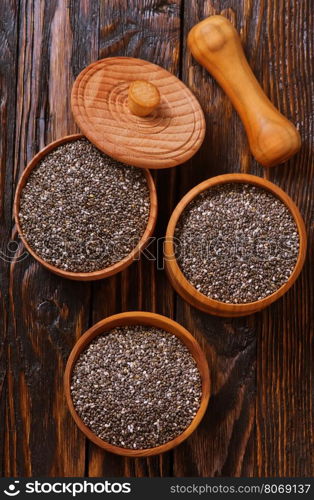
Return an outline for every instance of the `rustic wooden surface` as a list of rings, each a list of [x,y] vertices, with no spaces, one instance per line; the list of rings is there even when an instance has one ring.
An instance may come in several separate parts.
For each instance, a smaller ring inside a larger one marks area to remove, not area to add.
[[[183,167],[154,173],[161,204],[156,236],[162,236],[172,209],[183,194],[198,182],[216,174],[249,170],[262,176],[262,169],[251,158],[242,126],[226,97],[207,73],[192,59],[185,42],[188,31],[198,21],[211,14],[222,13],[232,21],[240,32],[250,64],[266,92],[283,113],[297,124],[303,140],[301,152],[288,164],[271,170],[270,178],[288,192],[299,206],[304,216],[312,245],[311,222],[311,199],[313,195],[312,118],[311,98],[313,94],[312,42],[313,26],[312,2],[293,0],[129,0],[77,0],[3,0],[0,9],[0,118],[1,122],[0,201],[0,326],[0,473],[6,476],[135,476],[309,476],[313,474],[313,341],[313,263],[310,252],[302,275],[285,297],[262,313],[240,319],[221,319],[198,312],[176,296],[156,263],[145,258],[118,276],[92,284],[67,281],[51,274],[25,254],[12,221],[12,198],[17,181],[26,164],[39,149],[52,140],[77,131],[70,112],[70,90],[75,77],[89,63],[101,57],[120,55],[140,57],[161,65],[183,79],[200,100],[206,115],[207,133],[204,145],[198,154]],[[67,410],[62,385],[64,366],[74,342],[91,324],[113,313],[135,309],[154,311],[173,317],[192,332],[205,348],[213,379],[213,393],[203,423],[192,437],[173,452],[149,459],[125,459],[105,453],[84,438],[77,429]],[[155,256],[162,246],[157,244],[149,249]]]

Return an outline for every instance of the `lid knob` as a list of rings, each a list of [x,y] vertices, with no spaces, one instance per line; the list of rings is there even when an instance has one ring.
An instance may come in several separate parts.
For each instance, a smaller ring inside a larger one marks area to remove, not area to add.
[[[160,95],[159,91],[156,86],[149,82],[144,80],[136,80],[131,83],[129,87],[128,96],[128,102],[130,111],[135,115],[143,117],[148,115],[155,109],[156,109],[160,102]]]

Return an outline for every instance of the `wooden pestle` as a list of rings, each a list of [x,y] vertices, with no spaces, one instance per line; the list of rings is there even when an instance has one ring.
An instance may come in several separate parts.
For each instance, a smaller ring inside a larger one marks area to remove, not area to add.
[[[221,15],[211,16],[194,26],[188,34],[188,45],[195,59],[210,72],[227,94],[238,113],[246,130],[251,151],[257,161],[267,168],[286,161],[300,149],[301,141],[299,133],[294,125],[275,108],[263,91],[252,71],[246,59],[238,33],[230,22]]]

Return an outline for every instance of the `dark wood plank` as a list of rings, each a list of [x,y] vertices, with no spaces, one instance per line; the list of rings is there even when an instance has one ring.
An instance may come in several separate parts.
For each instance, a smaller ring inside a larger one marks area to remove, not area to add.
[[[310,351],[311,333],[310,300],[314,293],[310,289],[310,269],[307,268],[294,289],[282,300],[263,313],[243,319],[225,320],[201,314],[178,300],[177,318],[193,332],[205,345],[213,375],[213,396],[205,419],[194,438],[175,453],[175,475],[273,475],[309,475],[311,468],[310,447],[313,443],[310,401],[312,397]],[[305,137],[309,132],[309,118],[311,111],[309,100],[310,91],[308,85],[309,69],[308,48],[303,46],[300,51],[301,33],[312,33],[309,25],[310,13],[304,9],[297,11],[297,2],[283,1],[277,2],[247,1],[244,5],[235,1],[204,2],[190,2],[185,9],[185,37],[191,26],[208,15],[222,13],[232,21],[240,32],[249,61],[266,91],[283,113],[296,122]],[[261,175],[263,171],[250,156],[243,128],[224,94],[209,75],[186,52],[183,61],[183,76],[199,98],[205,110],[208,130],[204,148],[187,169],[181,171],[180,185],[182,194],[198,182],[210,176],[229,172],[248,171]],[[304,144],[302,153],[287,165],[271,171],[271,178],[295,198],[305,213],[309,213],[309,181],[311,174],[308,144]],[[258,361],[257,386],[255,368],[256,355]],[[256,390],[258,394],[256,415],[254,407]],[[304,106],[297,104],[301,93]],[[301,64],[303,86],[298,69]],[[256,339],[259,347],[255,352]],[[257,419],[257,433],[254,425]],[[298,351],[298,357],[292,355]]]
[[[83,67],[99,57],[126,55],[144,58],[162,65],[183,79],[197,95],[206,113],[207,133],[204,146],[195,158],[183,167],[154,173],[159,195],[159,215],[156,236],[162,239],[173,206],[186,191],[205,178],[222,173],[248,170],[262,176],[263,171],[250,156],[243,128],[229,101],[213,80],[191,57],[186,48],[186,36],[191,26],[210,14],[224,13],[240,31],[248,59],[267,93],[282,112],[299,125],[303,141],[301,153],[288,164],[271,170],[270,178],[288,192],[300,207],[310,232],[313,184],[313,168],[311,134],[313,123],[311,100],[313,89],[312,33],[313,21],[310,1],[284,0],[211,1],[155,0],[129,1],[101,0],[9,2],[5,0],[0,21],[1,160],[0,165],[0,258],[0,278],[0,418],[5,424],[0,431],[0,474],[7,476],[236,476],[311,476],[314,468],[311,450],[313,445],[313,254],[309,253],[304,271],[294,287],[284,298],[267,310],[251,317],[233,320],[216,318],[197,311],[175,296],[162,270],[162,240],[149,246],[152,261],[147,253],[121,275],[90,285],[70,282],[51,275],[24,254],[11,219],[12,196],[17,179],[31,157],[45,144],[62,135],[76,131],[70,111],[69,98],[73,80]],[[85,440],[72,421],[65,405],[62,382],[64,365],[74,342],[89,325],[113,313],[134,309],[157,311],[175,318],[194,334],[206,352],[212,374],[213,393],[206,416],[195,434],[172,453],[146,460],[126,460],[105,453]],[[309,243],[313,246],[313,231]]]
[[[179,477],[192,476],[202,477],[221,476],[249,476],[253,475],[254,452],[255,376],[256,346],[256,327],[252,318],[246,318],[234,320],[226,320],[215,318],[199,312],[178,299],[177,318],[198,340],[206,353],[212,377],[212,393],[207,412],[200,426],[188,441],[182,444],[174,453],[174,475]]]
[[[236,319],[222,319],[201,313],[188,305],[178,298],[176,318],[194,334],[206,351],[212,377],[212,394],[207,413],[201,425],[192,438],[175,452],[174,474],[178,476],[252,476],[254,469],[254,442],[256,355],[256,340],[258,319],[252,317]],[[204,109],[207,123],[207,132],[203,147],[199,152],[180,173],[180,192],[181,196],[199,182],[215,175],[246,170],[250,167],[252,171],[260,171],[249,155],[244,131],[239,119],[226,96],[210,75],[193,59],[185,44],[187,35],[192,26],[209,15],[222,14],[229,18],[240,31],[243,42],[250,47],[249,59],[254,69],[258,58],[259,30],[260,17],[257,2],[246,2],[246,7],[237,1],[200,2],[194,1],[185,4],[184,25],[183,79],[195,93]]]
[[[170,1],[150,0],[124,2],[122,1],[109,0],[101,4],[100,23],[101,29],[100,48],[100,57],[123,55],[137,57],[159,64],[175,74],[179,75],[180,29],[181,0]],[[135,263],[120,276],[93,286],[94,307],[93,312],[93,322],[111,314],[125,310],[149,310],[172,316],[174,312],[174,294],[162,271],[157,271],[156,261],[148,259],[149,252],[156,259],[158,249],[162,268],[162,242],[154,243],[147,249],[140,262]],[[89,474],[93,476],[101,475],[110,476],[168,476],[172,474],[171,453],[150,459],[126,460],[106,454],[89,444]],[[160,202],[158,224],[154,236],[162,238],[174,203],[175,181],[176,169],[168,169],[154,174]]]
[[[10,289],[11,310],[9,316],[9,339],[7,377],[8,381],[7,432],[5,455],[5,475],[10,476],[83,476],[85,469],[85,439],[78,431],[68,412],[63,393],[63,373],[66,360],[75,340],[87,328],[89,317],[90,285],[63,280],[47,272],[29,257],[11,264]],[[12,115],[16,122],[15,180],[33,155],[45,144],[63,135],[76,131],[71,114],[69,98],[74,76],[98,54],[98,3],[82,1],[77,2],[37,1],[21,2],[19,16],[19,49],[16,116]],[[24,252],[20,244],[16,256]],[[16,234],[14,229],[12,237],[16,241]]]
[[[314,471],[313,440],[313,396],[314,392],[313,375],[313,334],[314,328],[313,305],[314,301],[313,278],[313,194],[314,190],[313,175],[313,139],[311,135],[313,128],[313,108],[311,102],[314,90],[313,51],[313,15],[311,2],[286,1],[281,0],[276,2],[268,2],[265,7],[261,35],[264,42],[262,50],[263,65],[260,70],[260,76],[270,96],[279,109],[296,123],[300,131],[303,143],[300,153],[288,164],[271,171],[270,179],[281,186],[297,203],[305,219],[309,237],[309,251],[305,267],[296,284],[283,299],[275,304],[261,315],[258,339],[257,368],[258,383],[257,414],[257,454],[256,473],[261,476],[312,476]]]
[[[8,242],[10,238],[11,228],[12,191],[14,160],[14,146],[15,124],[14,120],[16,97],[17,40],[18,6],[9,0],[2,3],[3,12],[0,18],[0,45],[1,49],[0,70],[0,421],[4,423],[7,389],[7,380],[6,376],[7,366],[7,315],[9,298],[8,291],[10,260],[14,255],[14,247],[8,247]],[[1,424],[0,439],[0,477],[4,472],[5,426]]]

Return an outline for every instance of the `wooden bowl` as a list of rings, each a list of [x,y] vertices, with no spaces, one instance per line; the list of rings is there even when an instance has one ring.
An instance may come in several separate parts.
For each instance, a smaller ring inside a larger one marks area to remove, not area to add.
[[[215,315],[226,317],[235,317],[249,315],[261,310],[280,298],[294,283],[301,271],[305,260],[307,240],[305,226],[301,215],[296,205],[286,193],[274,184],[262,178],[247,174],[227,174],[214,177],[207,180],[194,187],[184,196],[176,207],[171,217],[167,228],[166,237],[164,248],[166,271],[171,282],[176,291],[180,294],[182,298],[195,307],[205,312]],[[211,187],[233,182],[251,184],[269,191],[283,202],[289,209],[296,223],[299,234],[300,245],[298,258],[294,269],[287,282],[282,285],[278,290],[266,297],[260,300],[248,303],[236,304],[225,303],[208,297],[196,289],[184,276],[175,258],[175,252],[173,240],[176,226],[181,215],[189,203],[202,192]]]
[[[73,141],[85,137],[80,134],[66,136],[51,143],[34,156],[24,171],[17,186],[14,203],[14,215],[18,232],[24,245],[29,253],[41,264],[49,270],[54,273],[65,278],[81,281],[91,281],[106,278],[123,270],[130,265],[143,249],[147,243],[154,230],[157,218],[157,196],[153,178],[148,170],[144,170],[150,194],[150,212],[148,222],[142,238],[132,252],[123,259],[104,269],[90,272],[70,272],[57,267],[50,264],[39,256],[28,243],[23,234],[20,223],[19,216],[21,193],[32,171],[45,156],[57,147],[67,142]]]
[[[90,328],[78,341],[75,345],[68,359],[64,377],[64,386],[67,403],[72,416],[80,430],[85,434],[87,438],[100,447],[105,450],[116,454],[128,457],[146,457],[162,453],[168,451],[177,446],[190,436],[197,427],[205,414],[210,394],[210,379],[208,366],[205,356],[195,338],[184,328],[176,322],[164,316],[153,313],[137,311],[117,314],[109,317],[99,322]],[[146,325],[160,328],[177,336],[186,346],[195,360],[202,380],[202,395],[199,410],[191,423],[186,430],[174,439],[162,445],[151,448],[134,450],[113,445],[101,439],[85,425],[74,408],[70,390],[72,373],[75,363],[79,356],[95,337],[116,327],[127,325]]]

